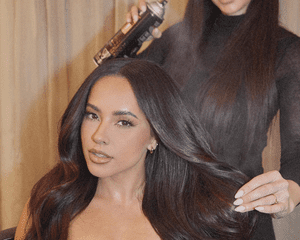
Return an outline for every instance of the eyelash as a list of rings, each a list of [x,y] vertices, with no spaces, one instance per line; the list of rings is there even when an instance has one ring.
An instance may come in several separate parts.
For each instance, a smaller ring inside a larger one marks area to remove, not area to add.
[[[131,120],[127,119],[124,119],[120,120],[115,124],[119,127],[127,127],[127,128],[135,126],[135,125]],[[92,121],[99,121],[99,119],[98,115],[92,112],[86,111],[85,114],[85,118]]]
[[[119,120],[116,125],[119,127],[132,127],[135,125],[129,120]],[[122,125],[119,124],[122,123]]]
[[[97,116],[98,115],[92,112],[86,111],[84,116],[86,117],[84,118],[94,121],[99,120],[99,117]]]

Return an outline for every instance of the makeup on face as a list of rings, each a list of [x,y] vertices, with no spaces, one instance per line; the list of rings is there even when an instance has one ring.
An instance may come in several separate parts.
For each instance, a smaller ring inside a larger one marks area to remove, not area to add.
[[[138,174],[144,171],[144,162],[147,152],[156,141],[152,135],[149,123],[141,109],[140,109],[133,91],[127,79],[117,76],[108,76],[99,80],[93,87],[89,96],[84,119],[82,123],[81,132],[82,148],[89,171],[95,176],[102,178],[119,176],[129,174]]]

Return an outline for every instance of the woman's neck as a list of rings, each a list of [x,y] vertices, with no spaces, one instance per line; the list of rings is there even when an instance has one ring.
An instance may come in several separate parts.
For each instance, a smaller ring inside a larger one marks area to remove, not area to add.
[[[145,183],[145,176],[134,176],[136,177],[131,176],[123,179],[117,178],[119,179],[113,178],[99,179],[95,197],[100,199],[112,201],[118,204],[126,205],[131,203],[137,200],[142,201]]]
[[[222,14],[219,14],[221,15],[217,18],[216,23],[219,27],[224,28],[234,28],[239,25],[242,21],[245,15],[230,16]]]

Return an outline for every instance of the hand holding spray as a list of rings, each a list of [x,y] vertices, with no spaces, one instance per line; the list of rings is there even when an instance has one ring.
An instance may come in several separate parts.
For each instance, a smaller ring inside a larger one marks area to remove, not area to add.
[[[104,60],[112,58],[123,57],[129,57],[135,54],[140,48],[143,42],[146,41],[151,34],[153,28],[160,26],[164,19],[165,7],[167,0],[157,0],[153,2],[147,3],[147,7],[146,11],[139,16],[139,20],[135,23],[127,23],[112,37],[98,53],[94,56],[94,60],[97,65],[100,65]]]

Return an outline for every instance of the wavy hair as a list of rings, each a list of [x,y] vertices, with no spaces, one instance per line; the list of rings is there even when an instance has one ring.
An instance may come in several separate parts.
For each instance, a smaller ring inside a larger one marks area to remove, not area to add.
[[[32,191],[31,198],[29,204],[31,224],[25,239],[67,239],[70,222],[88,206],[94,196],[97,185],[97,179],[89,172],[82,152],[80,130],[84,115],[86,105],[91,89],[97,81],[105,76],[116,75],[126,78],[131,85],[140,108],[144,113],[159,143],[153,154],[147,154],[145,162],[146,179],[142,207],[144,213],[159,236],[164,240],[195,239],[249,239],[256,220],[255,213],[239,213],[233,210],[234,193],[248,180],[245,175],[226,164],[218,161],[210,150],[211,141],[191,111],[184,104],[178,89],[169,76],[158,65],[143,60],[125,59],[115,59],[107,61],[92,72],[76,93],[67,108],[62,118],[58,145],[60,158],[60,162],[36,184]]]

